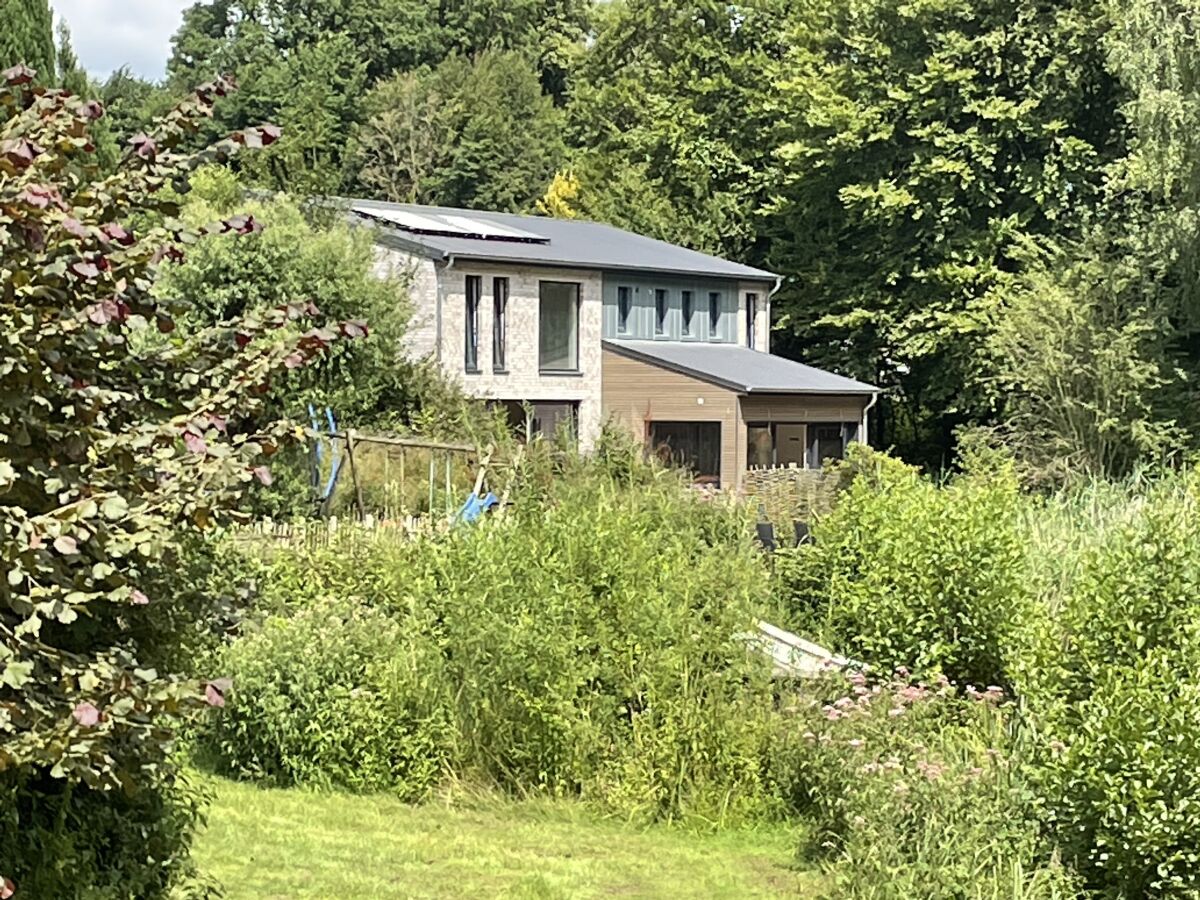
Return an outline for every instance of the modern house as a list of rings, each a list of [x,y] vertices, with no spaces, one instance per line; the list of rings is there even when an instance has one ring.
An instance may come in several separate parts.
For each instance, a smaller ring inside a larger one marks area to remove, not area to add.
[[[415,312],[407,339],[410,354],[430,357],[460,381],[469,394],[506,406],[514,423],[526,423],[531,408],[533,429],[548,433],[570,422],[584,447],[592,445],[605,421],[618,423],[647,445],[688,465],[700,481],[736,488],[748,467],[792,464],[817,468],[826,457],[840,458],[849,442],[866,439],[868,416],[879,393],[875,387],[770,354],[770,300],[780,281],[773,274],[597,223],[355,200],[352,213],[377,226],[381,268],[411,272]]]

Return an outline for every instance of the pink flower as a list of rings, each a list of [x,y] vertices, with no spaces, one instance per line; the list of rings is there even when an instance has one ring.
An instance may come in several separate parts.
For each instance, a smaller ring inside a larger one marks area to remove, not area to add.
[[[904,715],[905,710],[901,707],[897,707],[888,710],[888,716],[893,718],[898,717]]]
[[[867,678],[862,672],[857,671],[850,674],[848,677],[849,682],[853,685],[858,686],[862,686],[866,684]]]
[[[854,701],[849,697],[841,697],[833,704],[835,708],[841,709],[845,709],[853,705]]]
[[[864,741],[856,738],[851,740],[847,742],[848,746],[854,749],[859,749],[864,745]]]

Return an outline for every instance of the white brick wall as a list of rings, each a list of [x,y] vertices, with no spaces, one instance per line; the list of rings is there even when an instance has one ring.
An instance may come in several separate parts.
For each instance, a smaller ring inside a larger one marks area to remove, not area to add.
[[[774,284],[752,282],[742,282],[738,284],[739,306],[737,328],[737,341],[739,345],[746,346],[746,311],[749,293],[757,294],[757,312],[755,320],[755,349],[764,352],[770,352],[770,329],[769,298]]]
[[[412,282],[413,319],[405,339],[406,352],[415,357],[430,356],[439,361],[443,370],[472,396],[487,399],[522,401],[571,401],[579,403],[579,436],[582,449],[590,449],[600,432],[602,421],[601,383],[602,279],[598,271],[461,262],[452,266],[381,247],[378,271],[409,272]],[[539,370],[538,320],[540,300],[539,281],[560,281],[580,284],[579,375],[542,375]],[[478,274],[482,281],[479,321],[478,373],[465,372],[465,276]],[[493,371],[493,278],[509,278],[506,373]],[[441,304],[440,341],[438,315],[439,299]]]
[[[437,306],[436,301],[438,286],[436,267],[432,260],[385,247],[377,244],[374,271],[379,278],[395,277],[408,281],[413,312],[403,340],[403,351],[412,358],[417,359],[437,355]]]

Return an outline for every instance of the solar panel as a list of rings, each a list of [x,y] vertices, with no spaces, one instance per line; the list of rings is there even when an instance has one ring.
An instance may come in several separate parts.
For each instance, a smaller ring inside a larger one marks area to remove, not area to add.
[[[471,239],[546,244],[550,243],[548,238],[516,228],[492,222],[487,222],[465,216],[442,214],[423,214],[401,209],[354,206],[353,210],[356,214],[383,221],[412,234],[453,237]]]
[[[512,239],[537,242],[548,242],[548,239],[536,234],[512,227],[456,215],[443,215],[441,219],[470,233],[488,239]]]

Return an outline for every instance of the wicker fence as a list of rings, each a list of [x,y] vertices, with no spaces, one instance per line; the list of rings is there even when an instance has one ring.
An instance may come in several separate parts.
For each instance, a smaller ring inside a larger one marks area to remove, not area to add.
[[[790,528],[792,521],[811,522],[813,518],[831,510],[843,480],[835,473],[816,469],[804,469],[797,466],[780,467],[752,468],[744,474],[742,491],[748,501],[757,503],[766,519],[778,528]]]

